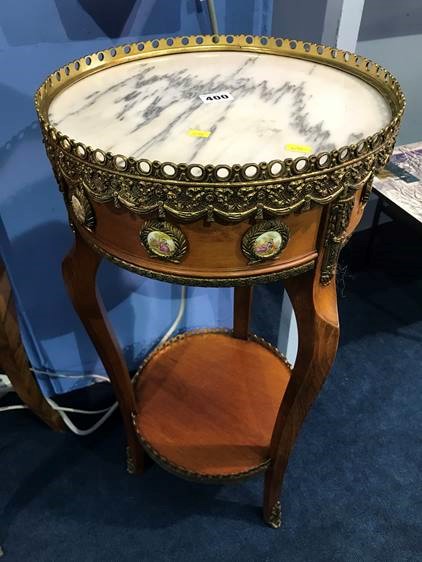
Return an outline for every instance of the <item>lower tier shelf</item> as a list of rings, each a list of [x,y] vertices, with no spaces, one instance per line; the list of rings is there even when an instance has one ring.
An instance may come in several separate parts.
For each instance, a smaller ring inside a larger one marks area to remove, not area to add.
[[[265,469],[269,463],[269,447],[276,416],[290,376],[290,367],[278,352],[260,340],[253,338],[246,340],[236,339],[229,332],[215,331],[189,332],[172,339],[149,356],[141,367],[135,385],[135,396],[138,412],[134,420],[139,439],[149,454],[165,468],[185,477],[202,480],[217,480],[242,478]]]

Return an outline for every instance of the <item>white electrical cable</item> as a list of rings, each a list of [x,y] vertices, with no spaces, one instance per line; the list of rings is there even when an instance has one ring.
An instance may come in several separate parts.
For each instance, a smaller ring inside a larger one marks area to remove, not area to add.
[[[109,411],[110,407],[98,410],[84,410],[78,409],[59,406],[53,401],[51,401],[52,403],[51,405],[55,404],[54,409],[58,411],[65,412],[83,414],[92,415],[96,415],[107,412]],[[12,405],[4,407],[0,407],[0,411],[16,410],[21,409],[28,409],[29,407],[23,403],[19,405]]]
[[[59,407],[51,398],[46,397],[47,402],[49,403],[51,407],[57,411],[65,424],[71,431],[77,435],[82,436],[86,436],[94,432],[113,414],[119,404],[116,402],[109,408],[107,410],[105,414],[92,426],[86,430],[82,430],[75,425],[66,414],[63,410],[63,408]]]
[[[80,436],[86,436],[96,431],[114,412],[118,406],[117,401],[110,407],[102,410],[90,411],[81,410],[59,406],[55,401],[50,398],[46,397],[46,400],[54,410],[56,410],[67,427],[74,433]],[[177,328],[183,317],[186,309],[186,300],[187,290],[186,286],[182,286],[181,291],[180,302],[178,312],[175,319],[169,328],[160,340],[157,346],[161,345],[167,341],[173,334]],[[105,413],[92,427],[82,430],[75,425],[66,414],[66,412],[72,413],[89,414],[96,414]],[[92,377],[98,380],[110,382],[109,378],[103,375],[96,374],[76,375],[66,375],[65,373],[51,372],[34,368],[30,369],[37,374],[43,375],[54,376],[60,378],[81,378]],[[18,405],[0,408],[0,412],[9,410],[26,409],[27,405]]]
[[[110,407],[98,410],[84,410],[60,406],[55,403],[54,409],[58,411],[73,413],[92,415],[96,415],[104,413],[109,411]],[[52,376],[57,376],[63,378],[83,378],[91,375],[82,375],[74,376],[70,375],[68,376],[64,374],[50,373],[47,371],[43,371],[34,368],[30,368],[31,371],[38,373],[40,372]],[[13,405],[5,407],[0,407],[0,412],[4,411],[22,409],[26,409],[29,407],[25,405]],[[110,379],[105,376],[93,374],[97,381],[99,378],[101,381],[105,381],[110,383]],[[13,387],[10,387],[10,390],[13,390]]]
[[[51,371],[34,368],[30,368],[30,370],[38,375],[52,377],[56,378],[77,379],[92,378],[105,381],[110,382],[110,379],[105,375],[98,374],[94,373],[78,374],[72,374],[63,372]]]
[[[177,328],[184,315],[186,307],[186,296],[187,288],[183,285],[181,288],[180,303],[178,313],[174,321],[157,345],[157,347],[161,345],[167,341],[173,334]]]
[[[96,415],[101,414],[109,411],[110,407],[98,410],[83,410],[79,409],[60,406],[51,399],[46,398],[46,400],[51,402],[50,406],[51,405],[56,411],[63,412],[75,413],[79,414]],[[3,411],[25,409],[30,408],[24,404],[18,405],[12,405],[4,407],[0,407],[0,412]]]
[[[0,412],[3,411],[15,410],[22,409],[26,409],[29,407],[25,405],[10,405],[12,406],[0,407]]]
[[[101,414],[106,412],[111,408],[109,407],[98,410],[84,410],[73,408],[60,406],[56,404],[56,408],[54,409],[64,412],[83,414],[92,415]]]

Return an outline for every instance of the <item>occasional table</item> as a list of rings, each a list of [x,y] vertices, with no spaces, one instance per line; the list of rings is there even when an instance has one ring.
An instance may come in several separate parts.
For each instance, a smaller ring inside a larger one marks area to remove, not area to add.
[[[108,372],[118,399],[127,434],[130,472],[142,471],[144,450],[162,467],[186,479],[223,483],[265,472],[264,519],[273,527],[280,526],[280,488],[290,453],[300,428],[334,361],[339,337],[335,277],[338,254],[360,220],[371,190],[374,172],[383,168],[392,152],[404,106],[404,97],[396,80],[388,71],[362,57],[321,45],[275,38],[225,35],[170,38],[130,44],[95,53],[60,68],[49,77],[36,93],[36,104],[47,152],[65,200],[76,244],[62,265],[70,297]],[[132,382],[122,353],[106,317],[94,280],[102,257],[139,274],[166,282],[211,287],[235,286],[233,327],[229,330],[200,330],[180,334],[149,354]],[[293,368],[274,347],[248,331],[253,284],[282,279],[297,316],[300,348]]]

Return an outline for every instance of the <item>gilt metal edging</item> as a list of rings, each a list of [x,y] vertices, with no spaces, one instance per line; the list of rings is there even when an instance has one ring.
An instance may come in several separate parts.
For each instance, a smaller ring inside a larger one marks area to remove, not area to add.
[[[161,272],[133,264],[108,252],[87,237],[83,237],[87,244],[96,252],[100,254],[113,263],[130,271],[146,277],[162,281],[184,285],[204,287],[228,287],[247,286],[255,284],[268,283],[300,275],[312,270],[315,268],[315,258],[297,266],[289,267],[280,271],[247,276],[219,278],[217,277],[203,277],[187,276]]]
[[[50,75],[36,93],[35,102],[47,151],[59,182],[83,189],[97,202],[113,202],[133,212],[142,214],[157,213],[160,219],[168,214],[184,222],[201,218],[237,221],[250,217],[260,220],[266,215],[277,216],[308,208],[312,204],[327,205],[340,196],[350,183],[359,183],[371,167],[375,172],[385,165],[392,151],[405,105],[404,95],[395,77],[379,65],[363,57],[326,46],[306,42],[270,37],[220,35],[216,36],[194,36],[155,40],[119,46],[90,55],[63,67]],[[323,153],[267,162],[227,165],[190,164],[152,161],[107,153],[97,148],[92,148],[68,137],[52,126],[48,120],[48,107],[55,95],[75,81],[102,69],[129,61],[182,52],[199,51],[240,50],[299,58],[334,67],[357,76],[379,90],[390,105],[392,116],[390,123],[380,131],[354,144]]]
[[[295,211],[306,210],[312,205],[327,205],[340,196],[349,186],[362,182],[370,171],[382,169],[388,161],[394,146],[395,135],[385,143],[364,158],[355,160],[328,170],[301,176],[283,178],[277,181],[230,184],[183,183],[153,179],[138,178],[119,172],[99,169],[94,165],[80,161],[47,141],[46,148],[62,190],[84,191],[97,203],[113,203],[117,207],[123,206],[130,211],[142,215],[156,214],[163,220],[168,214],[180,221],[193,221],[203,218],[211,221],[217,218],[236,222],[252,217],[260,221],[266,215],[275,217],[285,215]]]
[[[177,464],[159,453],[148,440],[143,437],[136,422],[136,414],[132,411],[132,423],[140,443],[149,456],[162,468],[187,480],[194,481],[198,481],[212,484],[224,482],[231,482],[241,480],[255,475],[267,470],[271,463],[270,457],[258,465],[245,471],[222,474],[213,474],[199,473]],[[229,336],[233,336],[233,330],[225,328],[198,328],[181,333],[168,340],[159,346],[153,349],[145,358],[139,367],[133,379],[133,384],[141,376],[144,368],[151,360],[156,355],[166,348],[181,340],[191,336],[210,334],[223,334]],[[267,349],[288,367],[291,373],[292,366],[278,348],[265,340],[261,337],[254,334],[249,334],[248,339],[261,345]]]

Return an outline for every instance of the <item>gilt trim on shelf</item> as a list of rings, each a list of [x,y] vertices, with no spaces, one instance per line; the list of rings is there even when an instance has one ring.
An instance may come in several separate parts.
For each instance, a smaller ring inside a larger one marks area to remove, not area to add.
[[[151,458],[164,469],[188,480],[216,483],[227,481],[233,481],[246,478],[267,470],[271,463],[270,457],[258,465],[244,471],[220,474],[214,474],[200,473],[193,471],[175,463],[166,457],[160,454],[147,439],[144,438],[137,423],[136,415],[132,411],[132,422],[140,443]],[[175,336],[154,349],[143,361],[136,372],[133,383],[142,375],[143,370],[153,357],[176,342],[184,339],[188,337],[203,334],[224,334],[228,336],[232,336],[234,331],[224,328],[200,328],[181,333]],[[280,350],[262,338],[253,334],[249,334],[248,339],[261,345],[267,349],[287,366],[291,371],[292,367]]]

